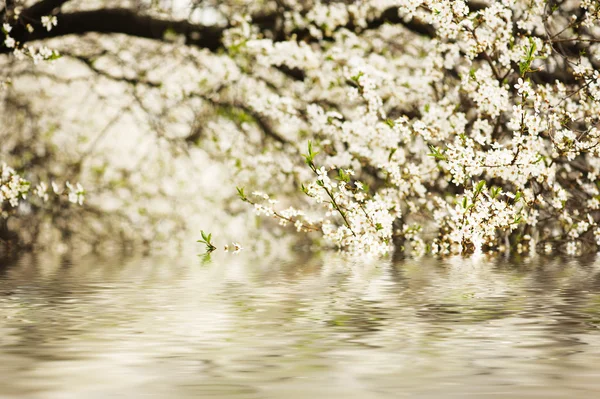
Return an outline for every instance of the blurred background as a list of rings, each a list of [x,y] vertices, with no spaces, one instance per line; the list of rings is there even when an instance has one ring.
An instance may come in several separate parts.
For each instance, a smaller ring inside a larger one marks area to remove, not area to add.
[[[256,227],[256,219],[236,196],[236,186],[250,183],[257,188],[275,185],[282,193],[291,176],[270,168],[277,159],[273,149],[296,148],[291,144],[306,125],[293,100],[300,90],[288,85],[294,71],[250,64],[250,55],[235,51],[237,29],[244,31],[249,26],[239,15],[261,17],[266,37],[277,33],[286,2],[266,1],[42,1],[12,1],[0,3],[0,18],[12,26],[10,36],[30,52],[13,53],[5,45],[0,52],[0,120],[0,159],[33,182],[81,183],[86,191],[85,207],[68,205],[51,196],[49,200],[24,202],[14,214],[0,220],[0,238],[24,246],[59,247],[66,244],[92,249],[104,246],[140,245],[156,248],[197,239],[201,229],[227,234],[227,240],[240,241]],[[255,245],[260,246],[279,234],[276,228],[264,230]],[[43,61],[34,55],[46,50],[59,52],[61,58]],[[42,16],[56,16],[56,26],[42,26]],[[292,171],[292,164],[282,155],[278,167]]]

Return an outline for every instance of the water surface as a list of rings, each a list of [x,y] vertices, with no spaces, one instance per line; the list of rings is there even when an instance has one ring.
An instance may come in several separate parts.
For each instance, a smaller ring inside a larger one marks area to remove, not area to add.
[[[0,398],[328,398],[600,398],[600,261],[539,258],[516,262],[455,258],[444,260],[413,260],[397,263],[353,264],[337,259],[300,259],[286,262],[253,260],[231,256],[205,264],[193,258],[109,258],[56,259],[39,256],[25,256],[0,266]]]

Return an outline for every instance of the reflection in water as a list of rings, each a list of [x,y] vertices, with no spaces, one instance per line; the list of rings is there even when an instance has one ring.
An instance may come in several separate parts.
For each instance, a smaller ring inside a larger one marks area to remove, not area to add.
[[[331,398],[391,398],[404,397],[437,398],[491,397],[498,398],[596,398],[600,392],[600,262],[537,258],[516,263],[456,258],[445,260],[411,260],[395,264],[384,262],[374,265],[348,264],[336,258],[265,264],[230,256],[206,265],[195,260],[153,259],[105,260],[93,258],[62,262],[29,256],[0,269],[0,398],[204,398]]]

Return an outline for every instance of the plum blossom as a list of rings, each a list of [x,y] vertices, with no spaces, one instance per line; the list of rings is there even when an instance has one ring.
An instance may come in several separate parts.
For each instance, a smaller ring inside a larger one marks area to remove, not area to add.
[[[44,27],[47,31],[51,31],[54,26],[57,26],[58,21],[56,16],[51,15],[53,16],[42,16],[41,18],[41,22]]]

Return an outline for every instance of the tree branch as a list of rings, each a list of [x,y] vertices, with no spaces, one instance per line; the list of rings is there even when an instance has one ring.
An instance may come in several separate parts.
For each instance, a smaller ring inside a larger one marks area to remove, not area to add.
[[[176,21],[164,20],[139,14],[132,10],[120,8],[113,9],[102,9],[58,14],[58,25],[49,31],[39,28],[30,33],[23,27],[19,26],[15,28],[12,34],[13,38],[22,44],[32,41],[41,40],[73,34],[80,35],[91,32],[108,34],[114,33],[157,40],[164,40],[166,35],[170,32],[184,36],[186,44],[208,49],[214,51],[222,47],[222,40],[224,28],[218,27],[196,25],[184,20]],[[27,10],[27,15],[32,16],[49,9],[40,7],[30,11],[40,3]],[[3,47],[0,51],[6,53],[9,49]],[[66,0],[56,0],[51,3],[64,2]]]
[[[57,9],[70,0],[43,0],[23,11],[22,15],[36,24],[34,32],[29,33],[23,23],[14,27],[11,36],[21,44],[37,40],[41,40],[68,35],[81,35],[92,32],[106,34],[119,34],[162,41],[166,40],[165,36],[169,33],[181,35],[185,38],[185,44],[205,49],[214,52],[224,48],[223,36],[227,26],[207,26],[191,23],[186,20],[168,20],[140,14],[137,11],[123,8],[110,8],[57,14],[59,25],[48,31],[43,28],[39,21],[42,15],[56,14]],[[417,34],[433,38],[437,35],[434,27],[416,19],[406,20],[399,15],[397,7],[389,7],[379,15],[369,20],[366,26],[360,28],[353,19],[337,29],[345,28],[352,31],[377,29],[386,23],[398,24]],[[286,40],[289,35],[284,34],[282,24],[277,22],[283,17],[279,12],[254,16],[253,23],[265,34],[270,32],[274,41]],[[559,71],[540,73],[538,77],[541,81],[550,82],[556,79],[570,83],[572,78]],[[313,37],[307,28],[303,28],[288,32],[298,40],[315,43],[323,39]],[[279,66],[280,71],[297,81],[305,78],[303,70]],[[470,1],[469,6],[472,11],[483,9],[488,5],[480,1]],[[12,50],[0,44],[0,53],[8,53]]]

